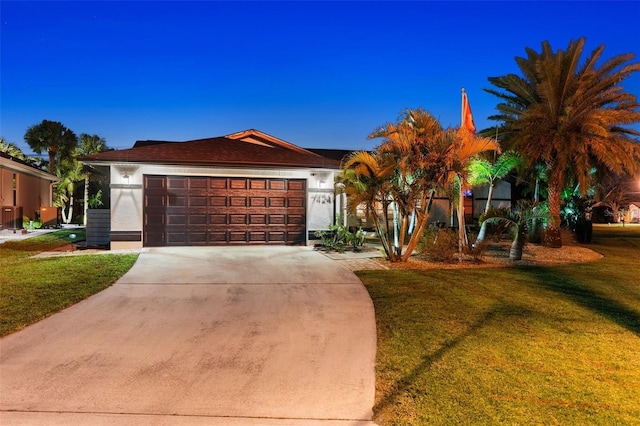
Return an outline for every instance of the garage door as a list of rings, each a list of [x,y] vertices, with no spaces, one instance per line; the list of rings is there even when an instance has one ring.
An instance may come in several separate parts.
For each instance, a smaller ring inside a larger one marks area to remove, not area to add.
[[[169,176],[144,175],[144,220],[143,237],[145,246],[225,245],[234,244],[305,244],[306,216],[306,180],[292,179],[238,178]]]

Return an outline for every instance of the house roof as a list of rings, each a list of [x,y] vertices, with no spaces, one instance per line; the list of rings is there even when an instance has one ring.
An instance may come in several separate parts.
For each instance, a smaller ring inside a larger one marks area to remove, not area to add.
[[[47,172],[31,164],[20,159],[3,152],[0,152],[0,167],[5,168],[30,175],[34,176],[54,182],[60,181],[58,177]]]
[[[333,159],[337,161],[343,161],[350,155],[354,152],[353,150],[333,149],[326,149],[308,148],[308,150],[324,157]]]
[[[106,163],[119,162],[187,165],[222,166],[297,167],[339,168],[340,162],[317,154],[259,131],[253,129],[225,136],[180,142],[160,141],[137,141],[133,148],[104,152],[80,157],[79,160],[85,163]]]

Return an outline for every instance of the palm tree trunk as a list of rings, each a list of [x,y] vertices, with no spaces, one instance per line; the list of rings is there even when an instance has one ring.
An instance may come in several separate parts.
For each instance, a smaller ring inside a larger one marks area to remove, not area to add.
[[[509,259],[517,261],[522,259],[523,248],[524,244],[522,241],[514,240],[511,246],[509,255]]]
[[[55,175],[55,158],[57,154],[58,153],[54,150],[50,150],[48,151],[49,157],[49,173],[53,175]]]
[[[492,196],[494,189],[494,183],[490,183],[488,192],[487,199],[485,207],[484,213],[487,213],[489,211],[491,204],[492,200]]]
[[[556,248],[562,247],[562,244],[560,230],[561,223],[560,210],[562,186],[558,180],[550,178],[548,188],[548,202],[549,212],[551,216],[551,219],[548,224],[544,239],[545,246]]]
[[[421,238],[428,221],[428,214],[429,214],[435,192],[435,189],[430,189],[428,199],[425,192],[421,201],[419,214],[418,215],[418,224],[411,237],[408,244],[407,250],[404,254],[401,259],[403,262],[408,260]]]
[[[83,218],[83,222],[84,226],[87,226],[87,216],[89,205],[88,207],[89,191],[89,174],[88,172],[85,176],[84,183],[84,202],[83,209],[84,207]]]
[[[464,192],[461,184],[460,188],[459,195],[458,216],[459,236],[459,261],[461,262],[463,259],[463,252],[467,240],[465,223],[464,212]]]
[[[494,188],[494,184],[490,183],[484,212],[485,214],[489,211],[491,204],[492,200],[492,196]],[[482,242],[485,238],[486,234],[486,229],[487,225],[483,222],[476,238],[475,245]]]

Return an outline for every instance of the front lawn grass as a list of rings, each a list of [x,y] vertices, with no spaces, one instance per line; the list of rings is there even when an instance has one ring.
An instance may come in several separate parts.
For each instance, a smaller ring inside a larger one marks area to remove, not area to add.
[[[605,256],[596,262],[550,267],[521,267],[448,270],[397,270],[357,272],[374,301],[378,333],[375,421],[381,425],[497,424],[640,424],[640,232],[640,228],[617,228],[595,227],[592,248]]]
[[[112,254],[65,257],[31,258],[34,254],[59,247],[84,238],[84,229],[60,231],[19,241],[10,241],[0,245],[0,337],[9,334],[78,302],[108,287],[131,268],[137,258],[137,254],[118,255]],[[76,234],[76,239],[70,239],[70,234]]]

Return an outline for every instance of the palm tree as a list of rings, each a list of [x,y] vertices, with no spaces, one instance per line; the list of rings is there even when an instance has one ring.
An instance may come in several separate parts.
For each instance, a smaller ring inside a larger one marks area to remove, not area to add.
[[[473,186],[484,184],[488,184],[488,193],[484,213],[487,213],[491,206],[493,193],[496,183],[505,178],[509,173],[520,165],[522,161],[521,157],[514,151],[507,151],[497,156],[495,152],[488,155],[482,155],[475,158],[469,164],[468,169],[470,174],[469,179],[469,183]],[[481,242],[484,238],[486,231],[486,225],[483,224],[476,239],[476,243]]]
[[[424,109],[406,110],[397,123],[383,126],[375,130],[369,138],[385,138],[373,153],[359,152],[352,155],[343,166],[343,178],[352,208],[359,203],[363,203],[367,211],[373,218],[387,256],[391,262],[408,260],[416,246],[427,224],[429,212],[435,192],[447,187],[457,178],[466,183],[466,167],[471,158],[486,149],[498,149],[497,144],[492,140],[478,137],[466,131],[451,129],[444,130],[433,116]],[[388,209],[393,209],[393,226],[389,226]]]
[[[57,176],[61,179],[54,191],[54,205],[61,208],[63,222],[68,225],[73,217],[74,202],[75,198],[74,195],[77,182],[82,181],[85,175],[82,164],[74,160],[66,160],[58,166]]]
[[[25,160],[26,158],[24,154],[20,148],[14,143],[8,142],[2,137],[0,137],[0,151],[13,157],[18,159]]]
[[[49,173],[55,174],[57,162],[61,159],[69,157],[78,143],[78,139],[74,132],[64,126],[62,123],[52,121],[44,120],[39,124],[33,125],[27,129],[24,138],[34,152],[40,154],[45,150],[49,156]]]
[[[488,151],[493,151],[500,152],[500,147],[498,143],[495,139],[483,137],[474,134],[464,127],[456,129],[447,129],[442,135],[445,141],[450,141],[444,157],[444,162],[446,169],[443,177],[445,182],[457,189],[457,203],[459,238],[459,259],[462,260],[462,254],[464,247],[468,246],[468,240],[466,232],[464,213],[464,191],[470,187],[470,173],[469,166],[472,160],[482,153]]]
[[[502,223],[513,227],[514,237],[510,252],[510,260],[521,260],[523,249],[527,235],[534,221],[542,220],[548,218],[548,212],[538,204],[523,200],[519,200],[514,208],[491,208],[485,213],[481,217],[482,224],[489,223]]]
[[[108,149],[105,139],[97,135],[90,135],[83,132],[80,136],[80,142],[78,148],[76,149],[75,156],[82,156],[107,151]],[[84,211],[83,217],[84,225],[87,226],[87,213],[89,205],[89,198],[90,168],[86,167],[84,170],[84,203],[83,207]]]
[[[393,233],[390,229],[388,213],[391,200],[389,196],[391,175],[394,169],[384,162],[388,160],[383,158],[377,153],[371,153],[364,151],[352,153],[346,161],[343,168],[342,179],[349,202],[349,207],[353,212],[359,206],[363,206],[366,214],[373,219],[375,229],[380,239],[387,258],[396,262],[398,255],[392,246]]]
[[[640,132],[627,126],[640,122],[639,105],[635,96],[623,90],[622,82],[640,68],[640,63],[629,63],[634,57],[633,53],[618,55],[606,60],[602,57],[604,45],[599,46],[581,61],[585,42],[585,37],[569,43],[567,50],[553,50],[549,42],[543,42],[541,52],[526,48],[527,58],[517,57],[516,62],[523,76],[512,74],[488,79],[497,89],[485,89],[504,101],[496,106],[500,114],[489,118],[504,122],[505,137],[530,165],[541,163],[546,166],[548,179],[548,205],[551,216],[545,238],[547,245],[561,248],[560,229],[560,209],[562,189],[568,181],[575,180],[582,191],[587,191],[592,168],[599,166],[617,173],[626,172],[633,174],[640,168],[640,148],[631,136],[640,136]]]

